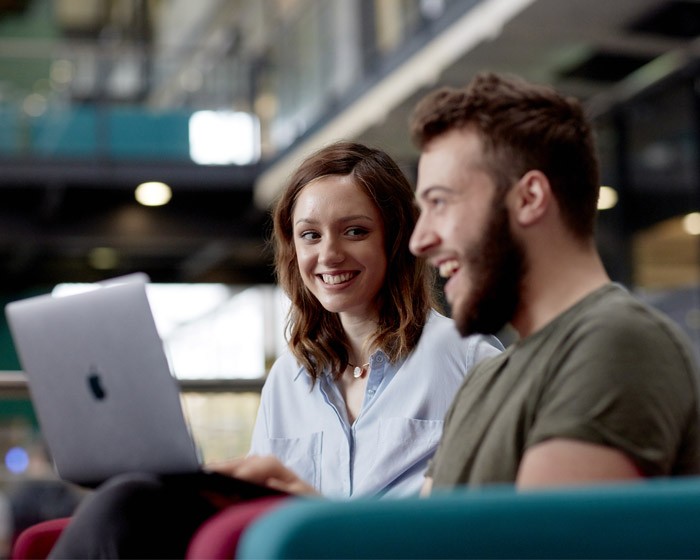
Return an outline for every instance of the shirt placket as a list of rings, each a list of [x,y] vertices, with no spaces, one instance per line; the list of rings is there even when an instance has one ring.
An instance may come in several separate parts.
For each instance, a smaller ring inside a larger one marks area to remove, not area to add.
[[[385,369],[387,362],[386,358],[382,352],[378,350],[370,359],[370,369],[366,387],[362,406],[359,414],[350,429],[350,469],[351,497],[355,489],[355,484],[357,469],[356,461],[357,453],[357,432],[362,428],[362,424],[366,416],[371,413],[371,408],[385,374]]]
[[[323,470],[331,468],[331,472],[341,473],[346,472],[345,476],[339,477],[342,495],[349,497],[352,492],[352,469],[353,447],[353,436],[348,421],[346,408],[341,394],[331,376],[324,376],[320,383],[320,390],[326,403],[334,412],[342,430],[345,435],[346,445],[339,441],[335,445],[334,453],[324,453],[324,461]]]

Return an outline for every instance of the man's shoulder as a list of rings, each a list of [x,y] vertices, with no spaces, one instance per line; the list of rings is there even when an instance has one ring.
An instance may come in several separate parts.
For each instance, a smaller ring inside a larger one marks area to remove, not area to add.
[[[552,356],[556,355],[558,360],[564,360],[568,363],[587,364],[602,372],[610,370],[621,371],[623,364],[635,364],[635,372],[663,369],[667,376],[676,375],[685,379],[689,374],[696,377],[697,367],[693,349],[688,337],[678,325],[662,312],[643,301],[621,285],[611,284],[585,300],[549,332],[545,344]]]
[[[514,368],[527,367],[532,370],[558,374],[571,370],[594,370],[605,376],[610,369],[620,371],[623,364],[634,364],[635,368],[649,371],[663,366],[664,370],[672,370],[681,377],[696,370],[694,354],[688,337],[672,320],[619,285],[609,284],[589,294],[542,329],[517,344],[513,352]]]
[[[626,337],[637,336],[662,340],[668,339],[684,347],[688,344],[687,338],[680,327],[665,314],[661,311],[648,304],[619,284],[611,284],[596,297],[592,299],[588,306],[583,307],[576,321],[607,333],[619,332]]]

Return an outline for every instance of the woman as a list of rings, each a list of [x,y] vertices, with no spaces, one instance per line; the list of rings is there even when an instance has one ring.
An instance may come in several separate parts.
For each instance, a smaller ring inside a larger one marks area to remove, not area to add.
[[[418,493],[423,480],[423,474],[441,436],[443,416],[465,374],[476,361],[497,353],[500,343],[492,337],[460,337],[451,321],[434,312],[433,278],[427,266],[408,252],[408,242],[418,215],[411,186],[393,160],[385,152],[346,142],[330,145],[308,158],[297,170],[277,204],[274,214],[275,262],[279,283],[291,300],[287,329],[290,352],[277,360],[265,384],[251,449],[252,454],[273,455],[321,494],[337,498],[382,494],[402,496]]]
[[[264,388],[249,458],[214,467],[218,471],[296,493],[314,491],[333,497],[416,494],[422,484],[423,474],[440,438],[443,416],[465,374],[476,361],[499,352],[500,344],[494,337],[460,338],[450,320],[433,311],[433,282],[423,263],[410,254],[407,243],[417,218],[412,189],[396,164],[383,152],[352,143],[336,143],[321,150],[301,164],[274,210],[275,265],[279,281],[291,300],[287,329],[290,350],[275,362]],[[218,483],[203,479],[135,474],[109,481],[83,503],[51,554],[54,558],[183,556],[191,535],[203,521],[228,503],[225,496],[216,496]],[[270,476],[271,463],[278,473]]]

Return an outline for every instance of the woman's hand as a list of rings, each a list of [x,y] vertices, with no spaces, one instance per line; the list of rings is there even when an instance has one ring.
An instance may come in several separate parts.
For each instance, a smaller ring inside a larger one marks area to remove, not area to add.
[[[291,494],[304,495],[321,495],[313,487],[303,481],[292,471],[286,467],[274,456],[262,456],[253,455],[206,466],[210,470],[251,482]]]

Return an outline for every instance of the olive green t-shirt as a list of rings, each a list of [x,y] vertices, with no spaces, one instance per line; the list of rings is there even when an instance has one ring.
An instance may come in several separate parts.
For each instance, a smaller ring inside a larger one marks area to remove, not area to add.
[[[683,332],[662,314],[635,298],[619,285],[609,284],[593,292],[538,331],[510,346],[504,353],[479,363],[467,376],[448,411],[440,445],[427,474],[432,477],[435,487],[450,487],[460,484],[513,483],[521,460],[528,447],[551,438],[568,438],[614,447],[626,453],[646,476],[653,476],[700,473],[700,445],[697,376],[690,346]]]

